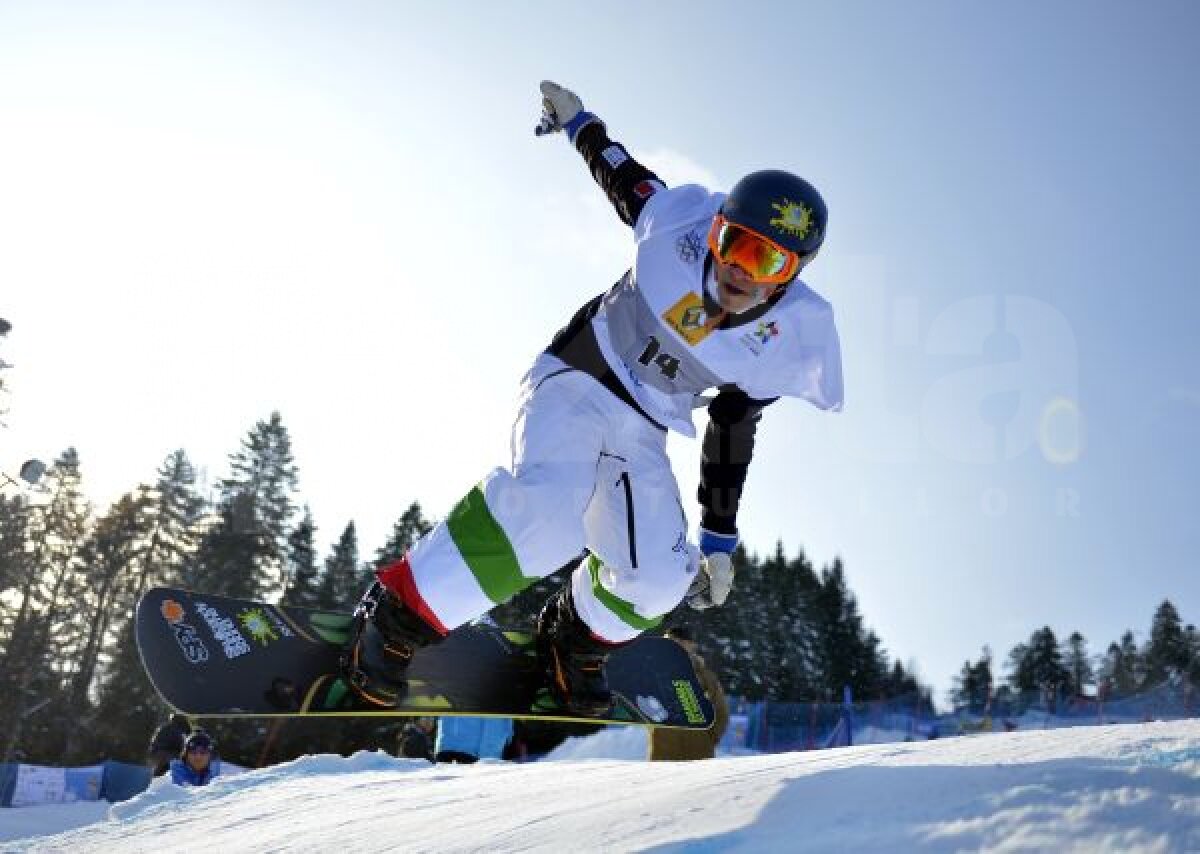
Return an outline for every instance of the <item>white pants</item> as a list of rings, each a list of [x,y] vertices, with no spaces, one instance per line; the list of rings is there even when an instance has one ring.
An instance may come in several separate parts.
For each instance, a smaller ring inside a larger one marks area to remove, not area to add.
[[[680,602],[696,572],[697,555],[686,539],[687,522],[665,450],[666,435],[587,374],[568,368],[554,356],[542,354],[523,381],[521,403],[512,436],[512,467],[494,469],[432,532],[413,546],[409,556],[416,589],[445,627],[454,628],[490,610],[539,577],[550,574],[587,550],[588,556],[571,578],[573,598],[579,615],[598,637],[615,642],[628,640],[653,627]]]

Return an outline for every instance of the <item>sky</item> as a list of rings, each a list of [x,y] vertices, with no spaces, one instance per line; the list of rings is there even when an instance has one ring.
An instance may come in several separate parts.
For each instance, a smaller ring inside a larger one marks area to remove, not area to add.
[[[535,138],[542,78],[571,87],[633,153],[670,183],[698,182],[722,190],[753,169],[785,167],[817,185],[831,209],[827,244],[803,277],[835,306],[845,365],[846,411],[833,415],[787,400],[767,410],[738,522],[753,550],[802,549],[819,567],[840,556],[867,620],[889,650],[944,692],[961,663],[989,644],[999,658],[1041,625],[1085,634],[1097,654],[1129,627],[1143,640],[1154,608],[1169,597],[1189,622],[1200,622],[1196,502],[1200,427],[1200,291],[1191,254],[1200,186],[1199,10],[1190,2],[1009,4],[917,3],[548,3],[0,3],[0,312],[14,327],[0,348],[10,389],[0,468],[78,447],[89,493],[100,506],[148,479],[171,449],[182,447],[214,483],[248,428],[278,409],[292,434],[301,487],[325,545],[353,518],[366,558],[413,499],[437,518],[492,467],[506,464],[519,377],[578,306],[616,281],[628,264],[633,242],[563,137]],[[695,492],[699,445],[674,436],[670,452],[685,496]]]

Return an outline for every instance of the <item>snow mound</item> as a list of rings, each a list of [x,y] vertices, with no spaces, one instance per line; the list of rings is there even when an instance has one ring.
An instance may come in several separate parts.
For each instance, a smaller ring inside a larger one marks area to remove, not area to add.
[[[638,726],[610,726],[590,736],[568,738],[560,745],[544,757],[540,761],[554,761],[600,759],[614,759],[645,760],[648,752],[648,737],[645,728]]]
[[[719,758],[702,762],[650,763],[612,756],[635,749],[633,730],[606,730],[586,741],[564,746],[555,760],[517,765],[494,761],[468,766],[440,766],[373,753],[314,757],[216,782],[203,790],[167,791],[161,784],[132,802],[112,808],[109,820],[70,832],[6,844],[4,850],[81,852],[242,851],[563,851],[927,851],[1200,852],[1200,720],[1168,723],[1061,729],[784,754]]]
[[[361,751],[348,758],[333,754],[311,755],[254,772],[225,777],[219,776],[208,786],[197,788],[177,786],[171,783],[167,775],[157,777],[146,791],[127,801],[113,805],[109,811],[109,817],[115,820],[132,819],[157,812],[164,805],[229,797],[293,778],[313,777],[374,771],[408,771],[430,767],[424,760],[398,759],[380,751]]]

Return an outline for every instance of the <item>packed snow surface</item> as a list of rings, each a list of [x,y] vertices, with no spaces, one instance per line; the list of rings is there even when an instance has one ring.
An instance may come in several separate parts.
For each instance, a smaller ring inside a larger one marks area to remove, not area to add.
[[[520,765],[487,761],[471,766],[439,766],[364,752],[351,757],[312,756],[185,791],[160,780],[138,798],[112,806],[106,819],[62,834],[7,842],[3,850],[84,852],[241,851],[559,851],[568,850],[741,851],[919,851],[1200,852],[1200,720],[1180,722],[1022,732],[797,753],[727,757],[692,763],[643,762],[645,737],[636,730],[612,729],[566,745],[545,761]]]

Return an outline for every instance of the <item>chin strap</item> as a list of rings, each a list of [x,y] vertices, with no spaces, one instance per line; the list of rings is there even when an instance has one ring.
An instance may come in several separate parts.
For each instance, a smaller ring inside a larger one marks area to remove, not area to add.
[[[709,331],[717,328],[729,314],[720,304],[716,290],[716,273],[711,254],[706,257],[704,279],[702,284],[707,319],[705,325]]]

